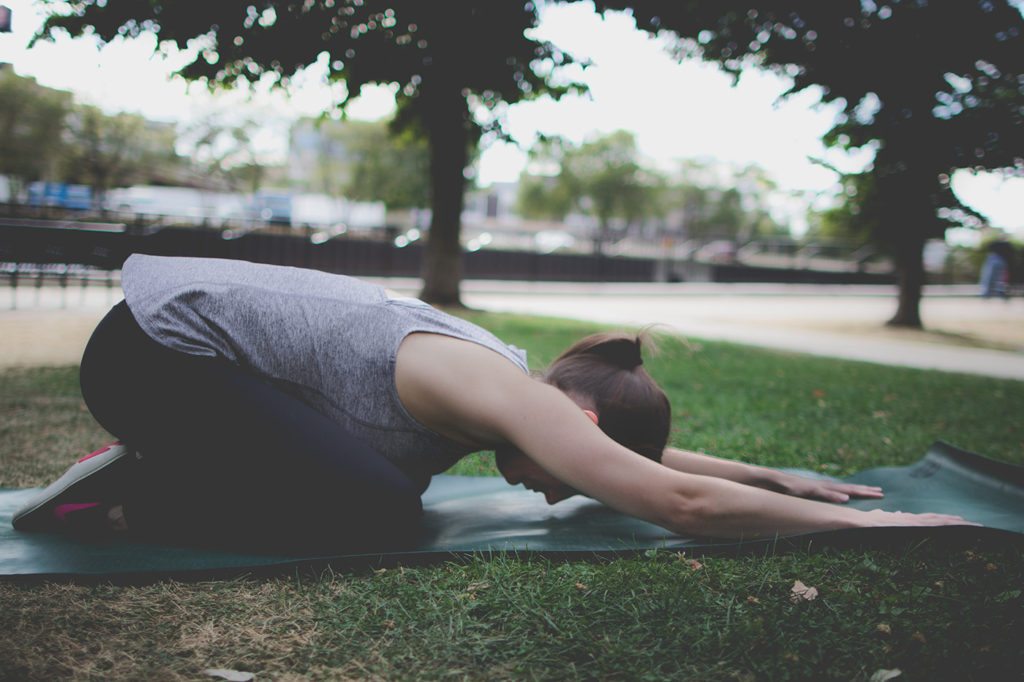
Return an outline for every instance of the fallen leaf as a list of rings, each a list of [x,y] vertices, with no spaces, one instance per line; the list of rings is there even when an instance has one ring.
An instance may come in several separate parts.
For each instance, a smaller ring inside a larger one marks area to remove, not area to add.
[[[694,571],[699,570],[704,567],[702,563],[694,559],[690,559],[686,561],[686,562],[689,567]]]
[[[823,389],[814,389],[812,392],[812,396],[817,399],[825,398],[826,393]]]
[[[890,625],[886,623],[880,623],[876,625],[876,631],[881,634],[886,636],[890,635],[892,631]]]
[[[396,623],[394,620],[388,619],[383,622],[386,629],[392,629],[396,627]]]
[[[807,586],[799,580],[796,580],[791,590],[790,599],[792,602],[797,603],[802,600],[811,601],[817,598],[818,594],[817,588]]]
[[[920,631],[916,631],[912,634],[911,639],[921,644],[925,644],[927,642],[926,637]]]
[[[588,589],[587,585],[581,582],[576,582],[575,587],[579,590],[583,591]]]
[[[996,564],[992,563],[987,563],[985,567],[985,571],[988,572],[995,572],[998,570],[998,566]]]
[[[899,669],[879,669],[873,673],[868,682],[886,682],[902,675],[902,671]]]
[[[246,672],[229,669],[206,669],[202,673],[207,676],[234,682],[250,682],[255,680],[255,674],[250,672]]]
[[[746,600],[748,604],[758,604],[761,602],[760,601],[757,597],[753,596],[748,596]]]

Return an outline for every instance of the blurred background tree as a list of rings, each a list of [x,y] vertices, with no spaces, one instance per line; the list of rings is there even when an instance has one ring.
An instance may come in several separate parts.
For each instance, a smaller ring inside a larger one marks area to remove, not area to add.
[[[137,115],[124,113],[108,115],[94,105],[75,103],[71,93],[39,86],[32,78],[18,76],[9,68],[0,68],[0,173],[13,179],[13,197],[21,196],[29,183],[37,181],[64,182],[91,186],[94,208],[101,209],[105,193],[111,188],[133,184],[189,184],[189,161],[176,153],[177,131],[173,124],[154,122]]]
[[[203,176],[203,180],[190,183],[206,189],[254,193],[261,189],[269,171],[262,161],[254,139],[254,133],[259,127],[259,121],[247,116],[237,121],[233,116],[212,113],[183,129],[180,136],[182,146],[187,150],[197,171]]]
[[[391,132],[387,121],[348,121],[338,130],[349,160],[343,194],[353,200],[382,201],[388,210],[422,208],[430,205],[430,154],[426,139],[409,131]]]
[[[7,175],[12,181],[13,196],[18,197],[30,182],[55,178],[61,165],[61,157],[65,150],[63,136],[65,121],[72,107],[72,97],[70,93],[40,86],[34,79],[16,75],[11,68],[0,68],[0,174]]]
[[[861,212],[868,207],[862,205],[863,198],[870,196],[871,192],[868,186],[874,183],[873,176],[869,173],[858,173],[854,174],[840,174],[841,191],[839,203],[829,208],[821,210],[812,210],[808,212],[808,229],[804,239],[845,240],[857,246],[864,246],[872,241],[872,235],[881,228],[873,222],[876,218],[869,210],[866,215]]]
[[[639,27],[652,33],[675,35],[673,49],[680,59],[696,56],[715,62],[738,78],[744,67],[766,68],[794,79],[789,94],[818,86],[822,102],[841,104],[841,115],[823,140],[830,146],[848,149],[872,146],[877,150],[873,164],[864,173],[871,181],[854,183],[854,193],[847,196],[856,223],[893,257],[899,276],[899,303],[890,325],[921,327],[919,306],[924,280],[922,253],[926,239],[942,237],[949,226],[968,223],[977,216],[951,191],[950,178],[958,169],[1024,172],[1024,17],[1012,0],[966,0],[946,3],[935,0],[763,0],[724,0],[712,3],[689,0],[596,0],[597,10],[631,10]]]
[[[560,181],[562,162],[566,152],[567,141],[561,138],[542,137],[529,149],[529,163],[519,179],[517,202],[517,213],[526,219],[544,219],[563,222],[573,208],[575,199],[566,183]]]
[[[63,30],[76,37],[90,32],[102,42],[152,32],[160,43],[171,42],[181,48],[199,44],[195,59],[178,72],[185,78],[221,87],[267,79],[284,86],[298,70],[318,62],[326,64],[330,80],[345,83],[348,94],[336,104],[342,108],[368,83],[391,83],[399,86],[397,127],[418,130],[429,142],[432,220],[425,250],[422,298],[436,304],[460,304],[461,252],[459,241],[467,166],[481,134],[501,134],[500,112],[506,105],[545,94],[557,98],[570,91],[582,91],[583,85],[555,79],[556,67],[574,62],[571,57],[552,45],[526,36],[539,20],[534,3],[497,3],[478,0],[438,4],[408,0],[331,2],[223,0],[202,5],[161,0],[85,0],[73,4],[44,0],[43,4],[51,13],[39,35],[44,37]]]
[[[174,128],[168,128],[169,135],[163,135],[151,128],[146,120],[140,116],[129,114],[106,115],[96,106],[76,104],[67,119],[61,177],[63,181],[91,186],[94,208],[101,209],[107,192],[111,188],[150,181],[152,170],[164,161],[174,157]]]
[[[776,185],[760,167],[751,166],[738,170],[695,160],[684,161],[673,178],[647,165],[640,157],[634,136],[625,130],[587,140],[578,147],[561,139],[542,139],[530,151],[530,172],[524,172],[519,182],[518,211],[525,218],[563,221],[571,214],[591,216],[595,220],[594,249],[599,253],[607,243],[642,225],[657,223],[659,235],[671,232],[686,239],[699,241],[726,240],[742,243],[758,237],[790,236],[789,227],[778,222],[773,216],[767,202]]]
[[[652,182],[644,176],[652,174],[641,166],[635,138],[630,132],[620,130],[585,142],[578,147],[564,146],[555,190],[569,197],[575,209],[594,218],[597,224],[593,239],[594,253],[602,253],[606,243],[613,239],[613,220],[618,220],[617,233],[625,234],[634,222],[650,214]]]

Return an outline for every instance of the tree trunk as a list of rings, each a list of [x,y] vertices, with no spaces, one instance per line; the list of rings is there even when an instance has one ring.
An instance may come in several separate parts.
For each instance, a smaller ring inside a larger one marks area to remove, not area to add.
[[[920,304],[925,277],[923,262],[923,249],[925,240],[923,236],[909,232],[902,235],[900,243],[896,245],[893,254],[898,276],[898,307],[896,312],[886,325],[921,329]]]
[[[420,296],[423,301],[438,305],[461,306],[460,287],[462,272],[460,234],[465,185],[464,171],[468,158],[467,103],[460,89],[453,87],[435,89],[428,93],[425,89],[421,96],[429,97],[426,119],[429,146],[431,185],[431,222],[426,241],[422,267],[423,287]]]

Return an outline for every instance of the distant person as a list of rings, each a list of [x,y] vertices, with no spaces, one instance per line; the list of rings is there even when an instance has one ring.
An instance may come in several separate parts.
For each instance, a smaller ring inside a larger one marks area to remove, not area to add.
[[[414,299],[393,297],[382,287],[348,277],[309,270],[216,259],[170,258],[133,255],[122,268],[125,297],[101,322],[87,345],[81,365],[81,385],[86,404],[101,426],[125,441],[85,457],[14,516],[15,526],[22,529],[123,530],[217,542],[241,539],[254,543],[349,546],[415,532],[429,479],[473,451],[495,450],[497,467],[507,481],[542,493],[551,505],[578,492],[680,534],[748,538],[852,527],[965,524],[960,516],[860,510],[828,503],[883,496],[877,487],[818,480],[668,447],[670,408],[666,395],[643,368],[641,336],[614,332],[588,336],[567,349],[541,377],[529,374],[524,353],[480,328]]]
[[[1003,239],[997,239],[989,244],[987,255],[982,267],[980,280],[981,294],[983,298],[999,297],[1008,299],[1011,270],[1011,265],[1013,258],[1013,246],[1007,241]]]

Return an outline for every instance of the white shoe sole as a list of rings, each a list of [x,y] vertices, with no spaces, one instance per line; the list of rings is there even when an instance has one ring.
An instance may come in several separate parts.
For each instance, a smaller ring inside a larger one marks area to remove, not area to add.
[[[123,463],[134,459],[134,452],[120,443],[116,443],[83,458],[70,467],[63,475],[34,496],[13,515],[12,524],[16,530],[27,531],[53,529],[58,525],[52,514],[53,508],[62,502],[84,502],[103,501],[100,497],[104,492],[104,482],[108,483],[107,488],[111,487],[106,479],[123,466]],[[106,471],[105,475],[96,476]],[[81,495],[82,499],[74,499]]]

